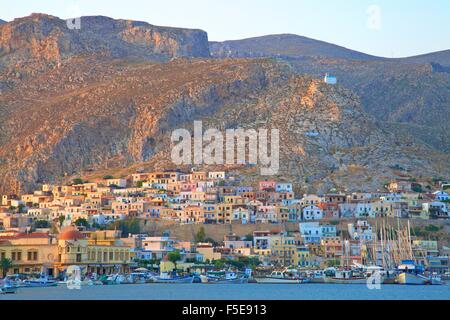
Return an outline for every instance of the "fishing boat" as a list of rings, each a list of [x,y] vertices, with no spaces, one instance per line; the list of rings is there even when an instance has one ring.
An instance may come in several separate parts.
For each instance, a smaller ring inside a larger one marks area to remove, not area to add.
[[[353,270],[336,270],[334,274],[328,275],[327,273],[324,279],[324,283],[339,284],[367,284],[367,280],[366,276],[360,273]]]
[[[104,275],[100,277],[100,281],[105,285],[114,285],[126,283],[126,279],[124,275],[118,274],[113,274],[106,276]]]
[[[430,279],[423,275],[424,270],[423,266],[415,264],[413,260],[404,260],[401,265],[398,266],[399,273],[396,279],[396,283],[404,285],[425,285],[430,283]]]
[[[25,287],[48,287],[57,286],[58,284],[58,282],[54,280],[50,280],[47,275],[41,274],[39,278],[35,279],[27,280],[24,281],[23,284]]]
[[[9,281],[7,280],[0,280],[0,294],[14,294],[18,291],[17,290],[18,287]]]
[[[286,270],[278,271],[273,271],[269,276],[261,277],[255,277],[256,283],[271,284],[296,284],[307,283],[311,281],[309,279],[300,277],[297,270],[284,269]]]
[[[446,283],[442,278],[440,275],[436,274],[431,274],[429,278],[430,280],[430,284],[433,285],[445,285]]]
[[[180,284],[193,283],[194,277],[190,276],[179,276],[175,273],[170,274],[166,272],[162,272],[159,276],[153,276],[152,278],[154,283],[161,283]]]
[[[244,276],[240,276],[235,272],[229,271],[225,271],[227,272],[219,273],[215,272],[215,273],[210,272],[206,274],[207,279],[207,283],[222,283],[241,284],[246,283],[248,282],[248,278]]]
[[[135,273],[131,273],[128,278],[129,283],[136,284],[145,284],[147,281],[147,274],[143,272],[133,272]]]
[[[324,271],[322,270],[316,270],[310,274],[309,277],[311,283],[324,283]]]
[[[3,281],[8,283],[8,285],[9,285],[16,288],[25,287],[24,282],[26,279],[26,277],[22,275],[18,274],[15,274],[11,275],[7,275],[4,279]]]

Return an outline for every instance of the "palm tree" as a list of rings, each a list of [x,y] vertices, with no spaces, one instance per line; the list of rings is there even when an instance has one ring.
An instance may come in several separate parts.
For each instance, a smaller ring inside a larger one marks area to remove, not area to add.
[[[2,258],[0,262],[0,268],[2,271],[2,278],[4,278],[9,269],[12,267],[12,262],[11,260],[6,258]]]

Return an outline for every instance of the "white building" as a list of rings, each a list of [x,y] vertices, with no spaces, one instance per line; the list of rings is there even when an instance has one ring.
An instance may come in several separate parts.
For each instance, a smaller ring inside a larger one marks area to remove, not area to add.
[[[446,201],[450,200],[450,198],[449,194],[443,191],[438,191],[433,193],[435,197],[435,200],[440,201]]]
[[[357,218],[361,218],[368,217],[375,218],[376,216],[375,210],[374,212],[373,209],[373,204],[371,203],[365,203],[361,202],[356,204],[355,213],[355,217]]]
[[[327,73],[324,78],[324,82],[328,84],[334,85],[337,84],[337,79],[336,77],[331,75]]]
[[[310,205],[305,207],[304,207],[302,211],[302,220],[307,221],[315,220],[319,220],[323,219],[323,211],[318,207],[314,205]]]
[[[358,220],[356,224],[350,223],[352,224],[348,224],[348,231],[353,240],[372,241],[374,237],[372,226],[367,222],[369,221],[362,220]]]
[[[322,225],[318,222],[304,222],[299,224],[299,230],[304,244],[312,243],[316,243],[316,244],[320,243],[321,239],[324,237],[336,237],[337,233],[337,227],[332,225]]]

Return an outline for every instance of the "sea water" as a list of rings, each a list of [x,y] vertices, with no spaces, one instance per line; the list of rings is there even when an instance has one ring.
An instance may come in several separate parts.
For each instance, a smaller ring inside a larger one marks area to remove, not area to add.
[[[450,285],[434,286],[418,286],[382,285],[380,290],[370,290],[364,285],[309,284],[198,284],[143,284],[141,285],[118,285],[84,286],[79,289],[70,289],[63,285],[45,288],[19,288],[16,294],[6,295],[0,295],[0,300],[140,300],[450,300]]]

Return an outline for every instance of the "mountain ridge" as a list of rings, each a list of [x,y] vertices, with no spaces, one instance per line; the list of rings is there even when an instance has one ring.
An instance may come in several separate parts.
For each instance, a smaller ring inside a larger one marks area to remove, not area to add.
[[[14,68],[30,64],[31,62],[57,64],[62,60],[73,56],[98,54],[111,58],[134,58],[164,61],[180,57],[209,57],[209,50],[207,33],[201,30],[164,27],[155,26],[144,22],[128,20],[118,20],[103,16],[91,16],[81,17],[80,30],[76,29],[76,24],[72,29],[68,27],[67,21],[47,14],[35,13],[29,16],[15,19],[8,23],[0,25],[0,66]]]
[[[329,42],[291,33],[282,33],[280,34],[274,34],[258,36],[240,39],[220,41],[210,41],[211,55],[215,57],[251,57],[257,57],[259,56],[266,57],[271,54],[275,57],[282,56],[293,58],[306,57],[321,57],[344,58],[365,61],[386,61],[416,63],[438,63],[445,66],[450,66],[450,49],[440,51],[423,53],[423,54],[398,58],[392,58],[377,56],[362,52]],[[314,44],[320,47],[329,49],[338,50],[338,54],[321,54],[321,49],[312,50],[302,53],[301,44],[309,45]],[[290,41],[297,41],[296,47],[289,49],[281,48],[282,45],[293,45],[288,43]],[[272,46],[279,46],[271,49],[267,48],[268,43]],[[247,51],[254,49],[253,56]],[[258,45],[265,45],[260,47],[258,51]],[[295,49],[300,50],[295,53]],[[249,45],[253,43],[253,47]]]
[[[208,125],[223,129],[237,127],[255,128],[256,124],[269,128],[280,128],[282,138],[280,179],[291,180],[299,185],[325,190],[334,187],[352,190],[376,190],[386,181],[406,174],[412,178],[448,174],[450,161],[445,147],[438,147],[450,141],[440,134],[448,128],[446,111],[450,100],[445,90],[450,81],[450,73],[429,64],[399,63],[371,58],[338,46],[333,46],[328,57],[298,55],[290,57],[272,52],[268,57],[211,58],[206,32],[194,29],[155,27],[146,23],[98,16],[82,18],[80,30],[67,30],[66,21],[49,15],[35,14],[0,26],[0,147],[0,192],[29,191],[43,183],[63,180],[88,170],[101,171],[110,168],[133,168],[137,165],[151,163],[153,168],[170,167],[170,132],[180,127],[189,128],[194,120],[202,120]],[[256,168],[242,166],[237,169],[247,181],[256,180]],[[322,79],[324,73],[330,71],[338,76],[338,86],[326,85]],[[312,44],[309,53],[314,53],[314,40],[302,37],[300,42]],[[331,47],[321,42],[320,51]],[[316,137],[308,136],[309,130],[318,133]]]

